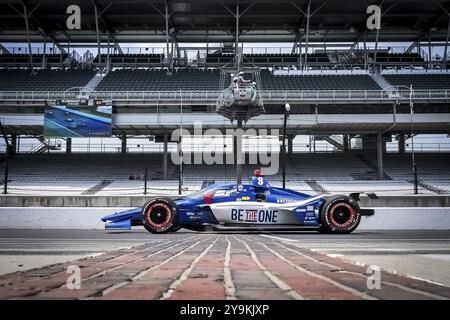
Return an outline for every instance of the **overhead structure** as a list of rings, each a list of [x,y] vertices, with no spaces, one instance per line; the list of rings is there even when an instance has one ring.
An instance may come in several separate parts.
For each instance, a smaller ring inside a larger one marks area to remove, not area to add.
[[[302,30],[301,35],[308,44],[328,42],[354,42],[361,38],[366,28],[367,6],[373,4],[379,5],[382,1],[340,0],[282,0],[272,1],[250,0],[137,0],[132,2],[125,0],[95,0],[95,5],[90,1],[77,1],[82,13],[81,30],[67,30],[66,25],[67,16],[65,8],[75,3],[71,0],[27,0],[26,4],[29,23],[29,36],[31,42],[42,42],[45,36],[57,43],[67,43],[76,44],[97,42],[95,7],[102,14],[98,15],[100,31],[107,34],[114,44],[121,43],[165,43],[167,39],[167,21],[170,17],[171,39],[175,37],[178,43],[198,42],[221,43],[232,43],[236,41],[236,29],[241,30],[238,36],[240,42],[289,42],[293,43],[299,39],[299,30]],[[421,0],[410,0],[406,1],[383,1],[382,28],[378,31],[367,31],[367,42],[375,42],[378,33],[379,39],[386,42],[427,40],[429,34],[432,41],[446,41],[448,28],[448,13],[450,6],[449,0],[425,1]],[[2,12],[2,27],[0,31],[0,42],[12,42],[23,43],[27,42],[27,35],[24,24],[24,10],[21,2],[17,0],[5,0],[0,2],[0,12]]]

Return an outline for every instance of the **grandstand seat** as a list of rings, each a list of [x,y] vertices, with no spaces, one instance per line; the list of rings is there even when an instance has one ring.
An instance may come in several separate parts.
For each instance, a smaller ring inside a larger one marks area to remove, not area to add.
[[[163,70],[141,70],[117,70],[109,73],[100,83],[97,87],[96,91],[177,91],[180,89],[194,91],[216,91],[219,87],[219,71],[197,71],[180,70],[176,71],[171,75],[167,75],[167,71]]]
[[[267,71],[261,73],[262,87],[266,90],[344,90],[380,90],[380,88],[376,82],[368,75],[287,75],[275,76]]]
[[[81,87],[88,83],[91,78],[95,75],[95,72],[90,70],[42,70],[34,72],[27,70],[18,70],[0,70],[0,91],[63,91],[73,87]]]
[[[412,85],[414,90],[421,90],[450,89],[450,74],[391,74],[387,74],[382,76],[390,83],[395,86],[405,86],[409,87]]]
[[[11,54],[5,53],[0,55],[0,66],[5,67],[14,67],[29,66],[30,62],[30,58],[29,54]],[[47,65],[54,65],[58,66],[63,64],[69,56],[68,54],[46,54],[45,58]],[[44,58],[43,54],[32,54],[33,66],[41,67],[43,63]]]
[[[129,154],[125,156],[118,154],[94,154],[90,155],[74,154],[70,156],[62,154],[43,154],[41,155],[17,155],[11,161],[9,192],[13,194],[50,194],[56,192],[63,194],[80,194],[105,180],[111,182],[95,194],[102,195],[123,195],[142,194],[144,185],[143,177],[146,166],[149,174],[148,185],[149,193],[176,194],[178,189],[177,167],[169,162],[167,179],[163,181],[161,172],[162,154]],[[360,180],[362,173],[372,170],[367,165],[350,153],[333,153],[321,154],[307,153],[290,155],[286,167],[286,186],[291,189],[307,193],[324,192],[332,193],[373,192],[380,194],[410,194],[414,191],[411,179],[410,155],[386,153],[384,171],[393,179],[384,181],[370,180]],[[183,176],[183,188],[189,192],[199,190],[205,182],[224,183],[235,183],[235,167],[231,165],[184,165]],[[419,180],[450,195],[450,176],[448,154],[417,154]],[[255,165],[243,165],[243,182],[250,179]],[[282,185],[280,173],[268,177],[272,186],[278,187]],[[420,187],[419,193],[433,194],[433,191]],[[321,190],[315,189],[310,185],[313,180]],[[130,181],[130,175],[141,177]],[[368,158],[375,164],[376,159]]]

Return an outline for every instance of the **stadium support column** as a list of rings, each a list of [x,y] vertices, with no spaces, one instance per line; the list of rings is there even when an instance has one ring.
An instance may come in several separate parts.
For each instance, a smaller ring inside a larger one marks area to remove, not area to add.
[[[97,46],[98,52],[98,59],[99,65],[101,62],[101,47],[99,30],[99,26],[98,21],[99,17],[98,12],[97,5],[94,4],[95,25],[96,31]]]
[[[397,140],[398,138],[398,152],[402,154],[406,153],[405,152],[405,135],[403,134],[399,134]]]
[[[238,120],[237,123],[237,129],[233,138],[234,149],[235,153],[236,173],[237,185],[241,185],[242,183],[242,165],[243,161],[242,156],[242,147],[243,149],[242,142],[242,120]]]
[[[382,180],[384,177],[383,158],[383,143],[382,134],[378,134],[377,137],[377,170],[377,175],[379,180]]]
[[[237,65],[237,69],[239,70],[239,66],[240,58],[238,63],[238,60],[237,62],[239,50],[239,17],[240,19],[239,12],[239,1],[237,1],[236,6],[236,13],[235,18],[236,22],[236,26],[235,45],[235,57]],[[238,184],[240,184],[239,182]]]
[[[168,134],[164,134],[163,149],[163,179],[167,179],[167,169],[168,151]]]
[[[367,45],[367,34],[365,30],[363,35],[364,39],[364,67],[365,65],[364,69],[367,70],[368,62]]]
[[[295,135],[291,136],[288,136],[288,154],[291,155],[293,154],[293,140],[295,137]]]
[[[235,18],[235,29],[236,27],[235,33],[235,60],[236,66],[235,66],[239,71],[240,67],[240,63],[241,57],[238,58],[240,59],[236,59],[238,57],[239,51],[239,20],[255,3],[253,2],[248,5],[245,10],[241,11],[240,12],[239,0],[237,0],[236,5],[235,12],[234,12],[230,9],[222,2],[219,3]]]
[[[171,66],[171,58],[172,58],[169,54],[169,41],[170,37],[169,32],[169,18],[168,5],[166,0],[165,2],[165,12],[164,16],[165,20],[166,38],[166,56],[169,62],[169,66]]]
[[[286,102],[285,107],[283,121],[283,125],[282,146],[282,181],[283,189],[287,188],[286,187],[286,144],[285,146],[286,141],[287,121],[289,117],[290,109],[290,104]]]
[[[299,45],[298,43],[299,47],[299,69],[302,70],[303,68],[302,50],[302,33],[299,38]]]
[[[43,46],[43,50],[42,65],[42,69],[46,69],[47,68],[46,59],[46,50],[47,40],[47,36],[48,35],[44,34],[43,41],[44,41]]]
[[[27,37],[28,47],[30,63],[30,66],[32,69],[33,65],[33,60],[31,44],[30,36],[29,23],[28,19],[31,14],[31,12],[29,15],[26,5],[23,3],[22,2],[24,11],[23,16],[25,20],[26,33]]]
[[[68,154],[72,153],[72,140],[71,138],[67,138],[66,141],[66,153]]]
[[[445,45],[444,54],[444,61],[446,64],[448,57],[448,47],[450,35],[450,16],[449,14],[449,19],[447,32]],[[446,67],[447,69],[447,66]]]
[[[308,3],[307,9],[307,13],[306,18],[307,18],[306,25],[305,45],[305,56],[304,65],[306,69],[308,61],[308,56],[309,38],[310,21],[311,13],[310,14],[311,6],[311,0],[309,0]]]
[[[375,46],[373,60],[373,65],[374,63],[373,67],[376,68],[377,60],[378,47],[379,41],[379,29],[377,29],[376,32]]]
[[[8,186],[9,166],[10,146],[8,139],[2,123],[0,120],[0,131],[4,140],[5,144],[5,155],[4,166],[3,193],[7,195],[8,190]]]
[[[307,7],[306,12],[299,7],[296,3],[292,2],[292,4],[297,10],[303,14],[306,19],[306,23],[305,44],[305,58],[304,62],[305,68],[307,65],[308,50],[309,42],[310,22],[310,18],[320,10],[327,2],[328,1],[325,1],[320,5],[311,13],[311,6],[312,0],[309,0],[308,3]],[[300,40],[301,42],[301,38],[300,36]]]
[[[16,134],[12,134],[11,136],[10,149],[10,154],[12,155],[16,154],[17,148],[17,136]]]
[[[431,32],[432,34],[431,30],[429,30],[428,35],[428,46],[429,62],[429,66],[431,69],[432,65],[432,49],[431,36]]]
[[[127,138],[126,134],[122,134],[121,137],[121,152],[122,154],[126,154],[127,152]]]
[[[444,55],[443,60],[445,63],[445,67],[447,70],[447,66],[448,50],[448,46],[450,35],[450,11],[445,8],[441,3],[436,1],[436,4],[438,4],[447,16],[448,18],[448,25],[446,39],[444,50]]]
[[[344,134],[343,137],[343,146],[344,152],[348,152],[349,150],[349,136],[348,134]]]

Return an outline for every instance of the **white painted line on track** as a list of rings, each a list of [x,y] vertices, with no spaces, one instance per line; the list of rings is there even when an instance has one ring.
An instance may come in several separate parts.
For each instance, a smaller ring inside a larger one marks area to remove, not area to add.
[[[145,256],[145,257],[139,259],[114,267],[104,270],[101,271],[87,278],[83,279],[83,281],[85,281],[99,276],[104,275],[108,272],[121,268],[130,264],[142,261],[147,259],[155,255],[168,250],[172,248],[180,245],[191,240],[194,236],[186,238],[182,241],[163,249],[157,251]],[[134,254],[144,252],[149,250],[150,249],[158,247],[162,245],[168,244],[173,241],[166,241],[168,242],[158,244],[151,247],[148,247],[141,250],[138,250],[134,252],[116,257],[107,261],[113,261],[120,258]]]
[[[141,279],[150,272],[164,265],[197,245],[202,242],[206,240],[207,239],[205,239],[197,241],[188,247],[171,256],[160,263],[150,268],[145,270],[134,276],[129,280],[131,281],[123,281],[108,288],[104,290],[103,289],[102,295],[104,296],[132,282],[135,282]]]
[[[408,288],[408,287],[390,282],[384,281],[382,279],[381,283],[387,285],[396,287],[402,290],[423,295],[435,299],[444,300],[448,300],[448,298],[420,290]],[[288,250],[296,253],[304,257],[321,264],[332,268],[339,269],[343,272],[361,277],[366,279],[369,277],[365,275],[358,273],[347,271],[328,263],[322,262],[298,251],[287,247],[281,244],[277,243],[273,243]],[[353,262],[351,262],[346,260],[346,262],[351,263]],[[404,276],[409,277],[409,274]],[[430,282],[426,280],[425,280],[423,281]],[[393,273],[391,272],[391,274],[395,274]],[[382,270],[385,271],[387,270]]]
[[[226,252],[225,250],[224,269],[224,282],[226,294],[226,299],[229,300],[236,300],[236,291],[235,286],[233,282],[230,269],[231,249],[231,243],[228,238],[228,236],[225,236],[227,243]]]
[[[316,273],[310,271],[299,266],[279,253],[272,249],[261,243],[260,245],[264,247],[275,255],[279,258],[287,263],[293,267],[297,270],[310,276],[315,277],[333,285],[341,289],[361,298],[368,300],[379,300],[372,296],[365,293],[344,285],[334,280]]]
[[[252,259],[269,279],[288,296],[296,300],[304,300],[305,298],[296,292],[292,287],[272,273],[261,263],[256,254],[248,245],[246,242],[239,239],[235,236],[233,235],[234,238],[245,246],[247,250],[250,254]]]
[[[193,260],[187,269],[185,269],[178,279],[177,279],[170,284],[168,290],[164,292],[160,300],[164,300],[170,298],[175,290],[188,278],[194,268],[203,257],[204,257],[217,241],[219,239],[220,235],[206,248],[206,249]]]
[[[351,239],[339,237],[335,238],[325,237],[322,239],[315,238],[311,239],[305,238],[300,238],[296,239],[274,236],[261,234],[260,236],[275,239],[282,241],[293,242],[300,242],[304,243],[313,242],[321,242],[340,241],[344,242],[349,241],[356,241],[360,242],[363,241],[368,242],[385,241],[389,242],[396,241],[410,241],[414,242],[421,241],[419,242],[426,241],[434,242],[445,241],[450,241],[450,238],[435,239],[427,238],[429,239],[415,238],[360,238],[356,237]]]

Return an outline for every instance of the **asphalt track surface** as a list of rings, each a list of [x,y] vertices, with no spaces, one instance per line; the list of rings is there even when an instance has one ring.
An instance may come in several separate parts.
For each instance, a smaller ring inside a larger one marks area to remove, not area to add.
[[[450,268],[450,231],[380,231],[358,232],[348,235],[323,235],[312,232],[228,233],[198,233],[181,230],[176,233],[164,235],[152,235],[140,229],[119,234],[95,230],[0,230],[0,267],[8,266],[13,259],[23,267],[16,266],[0,277],[0,299],[259,299],[450,299],[450,282],[447,278]],[[71,266],[79,266],[81,279],[80,290],[67,288],[68,270]],[[368,282],[373,283],[373,270],[368,268],[368,264],[381,267],[379,289],[368,286]],[[26,259],[38,258],[41,265],[26,265]]]
[[[48,125],[55,131],[59,132],[63,136],[69,135],[75,137],[107,136],[110,135],[111,129],[111,125],[91,118],[82,116],[78,114],[72,113],[69,110],[65,111],[55,108],[51,108],[53,115],[46,114],[45,119],[46,125]],[[70,125],[76,123],[79,125],[75,128],[70,128]],[[66,121],[69,117],[73,121]],[[66,115],[66,112],[68,112],[71,114]],[[79,124],[85,124],[82,126]]]

